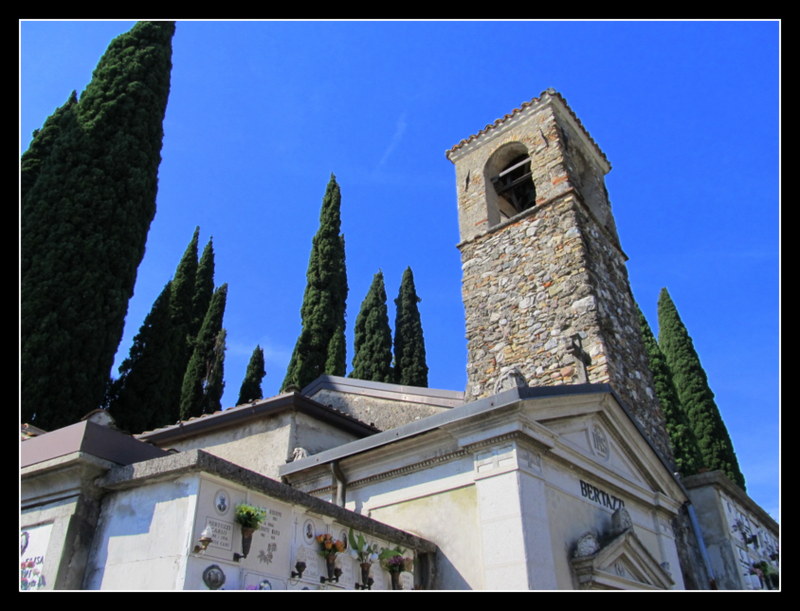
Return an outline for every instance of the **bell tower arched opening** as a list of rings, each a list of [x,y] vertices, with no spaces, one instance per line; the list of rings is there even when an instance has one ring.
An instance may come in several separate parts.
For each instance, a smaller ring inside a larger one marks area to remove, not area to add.
[[[536,199],[536,192],[532,176],[530,155],[525,145],[518,142],[513,142],[501,147],[489,158],[484,169],[487,205],[487,218],[490,226],[495,225],[517,214],[534,206]]]

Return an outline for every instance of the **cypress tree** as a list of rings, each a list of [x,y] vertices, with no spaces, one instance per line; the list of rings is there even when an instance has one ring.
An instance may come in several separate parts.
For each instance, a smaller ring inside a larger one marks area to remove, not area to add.
[[[109,407],[118,425],[136,433],[134,423],[154,428],[175,423],[179,418],[179,405],[183,379],[191,352],[195,333],[191,328],[197,267],[198,227],[195,231],[180,260],[173,278],[168,285],[168,294],[159,296],[148,317],[152,316],[165,300],[168,315],[166,320],[159,316],[150,324],[146,318],[142,329],[153,327],[149,337],[143,339],[135,338],[129,356],[120,368],[120,376],[112,385],[108,401]],[[127,410],[140,411],[145,410],[151,415],[146,423],[125,414]],[[145,406],[140,404],[143,397],[147,397],[149,403]],[[152,380],[160,380],[158,386],[153,388]],[[145,349],[140,345],[145,339],[147,343]],[[152,367],[163,371],[147,371]],[[132,422],[124,427],[124,422]]]
[[[714,400],[714,395],[708,384],[707,378],[687,330],[679,316],[677,310],[666,289],[662,289],[658,303],[659,335],[658,342],[671,372],[680,403],[683,407],[696,437],[703,463],[701,468],[709,470],[721,470],[736,484],[745,489],[745,483],[727,430]]]
[[[263,351],[260,346],[256,346],[252,354],[246,370],[245,376],[241,385],[237,402],[237,405],[239,405],[263,398],[263,393],[261,385],[262,380],[266,374]]]
[[[176,348],[171,321],[171,307],[172,285],[171,281],[164,288],[156,300],[134,340],[128,357],[119,368],[120,377],[112,383],[108,408],[118,426],[132,434],[174,423],[176,418],[169,419],[168,411],[171,406],[166,402],[165,390],[175,386],[177,372],[174,366]]]
[[[222,409],[221,401],[224,390],[224,360],[226,349],[226,340],[227,332],[223,327],[217,334],[215,338],[211,356],[208,362],[208,372],[206,376],[206,380],[202,405],[202,413],[207,414],[213,413]]]
[[[348,289],[346,275],[344,239],[340,233],[341,227],[340,209],[341,196],[339,187],[332,173],[322,203],[319,228],[313,239],[307,274],[307,282],[301,312],[302,328],[293,352],[282,387],[285,391],[289,386],[304,387],[322,374],[344,375],[346,366],[345,341],[345,306]]]
[[[212,240],[210,237],[197,264],[195,283],[191,309],[192,311],[192,319],[189,330],[189,335],[193,338],[198,334],[212,297],[214,290],[214,276],[215,266],[214,253]]]
[[[197,332],[192,328],[193,316],[193,303],[198,265],[198,249],[199,227],[197,227],[179,262],[172,280],[171,311],[171,337],[174,345],[173,349],[174,359],[171,365],[174,371],[174,381],[172,387],[164,389],[164,407],[168,412],[167,421],[173,423],[179,418],[178,405],[180,400],[182,381],[193,347],[194,336]]]
[[[428,371],[424,339],[419,310],[417,304],[421,301],[416,292],[412,270],[408,266],[403,275],[398,296],[395,300],[396,310],[394,348],[394,369],[395,381],[399,384],[423,387],[428,387]]]
[[[77,102],[77,93],[73,91],[65,104],[57,109],[51,116],[47,118],[41,129],[33,131],[33,138],[26,152],[22,155],[20,165],[21,183],[21,201],[26,203],[26,195],[31,186],[35,184],[43,163],[46,163],[54,144],[58,141],[61,134],[70,127],[75,120],[74,106]]]
[[[391,366],[392,360],[392,339],[387,310],[383,274],[379,271],[374,277],[369,290],[363,302],[355,323],[354,334],[354,348],[353,369],[350,374],[352,378],[382,382],[393,382],[393,374]]]
[[[94,72],[92,80],[77,102],[71,97],[34,138],[33,150],[25,158],[21,227],[21,320],[22,418],[48,430],[71,424],[102,403],[110,371],[123,330],[124,321],[155,206],[164,117],[170,85],[172,22],[141,22],[112,42]]]
[[[222,325],[227,295],[227,283],[223,285],[215,291],[200,330],[194,344],[192,353],[183,378],[179,408],[181,420],[218,410],[217,405],[222,394],[220,387],[222,383],[222,361],[224,357],[224,335]]]
[[[643,342],[647,352],[651,371],[653,375],[654,389],[663,413],[668,434],[670,439],[677,470],[684,475],[689,475],[697,473],[702,464],[698,443],[686,413],[680,402],[672,379],[672,375],[665,358],[647,321],[637,304],[637,309]]]

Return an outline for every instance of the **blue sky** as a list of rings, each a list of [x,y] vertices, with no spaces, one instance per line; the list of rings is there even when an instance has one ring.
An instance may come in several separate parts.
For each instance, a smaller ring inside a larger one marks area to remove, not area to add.
[[[317,228],[321,200],[331,172],[340,183],[350,291],[348,301],[348,365],[352,357],[352,328],[374,273],[383,270],[393,325],[393,302],[405,267],[414,269],[427,348],[431,387],[464,390],[466,361],[454,170],[443,152],[549,87],[560,92],[613,164],[606,181],[635,296],[655,331],[659,289],[667,287],[694,341],[730,433],[752,497],[777,519],[779,503],[779,152],[780,22],[771,21],[494,21],[358,21],[179,21],[173,43],[173,71],[159,178],[158,211],[152,225],[118,356],[119,364],[155,298],[171,276],[197,225],[202,246],[213,235],[217,284],[228,283],[225,407],[235,404],[248,359],[257,343],[265,350],[267,374],[263,384],[266,397],[278,392],[300,327],[299,316],[311,239]],[[131,28],[131,21],[25,21],[20,24],[20,153],[27,148],[31,134],[73,90],[82,91],[111,39]]]

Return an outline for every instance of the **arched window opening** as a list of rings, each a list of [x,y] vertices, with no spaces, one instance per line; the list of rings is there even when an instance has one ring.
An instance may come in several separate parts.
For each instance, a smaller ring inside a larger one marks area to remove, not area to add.
[[[536,195],[531,170],[531,159],[527,152],[517,155],[502,165],[497,175],[490,178],[497,197],[498,209],[502,217],[509,218],[535,205]]]

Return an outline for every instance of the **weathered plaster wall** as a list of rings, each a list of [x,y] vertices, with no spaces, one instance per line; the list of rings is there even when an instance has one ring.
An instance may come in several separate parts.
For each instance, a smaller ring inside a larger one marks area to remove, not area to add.
[[[94,541],[85,584],[85,589],[122,590],[130,589],[143,590],[171,590],[183,588],[187,556],[190,546],[200,480],[195,476],[185,476],[180,478],[115,492],[105,497]]]
[[[296,413],[292,436],[289,440],[289,447],[290,457],[292,451],[298,447],[305,449],[310,456],[325,450],[336,447],[356,439],[354,435],[347,433],[301,413]]]
[[[452,590],[479,589],[483,588],[482,557],[478,524],[476,491],[473,485],[416,497],[408,500],[383,505],[370,510],[370,517],[413,533],[436,533],[436,539],[439,550],[436,561],[437,571],[434,589]]]
[[[35,538],[30,550],[21,550],[21,560],[33,566],[22,570],[20,587],[26,589],[81,589],[84,577],[84,569],[90,550],[100,509],[99,492],[91,482],[113,464],[78,452],[21,469],[23,479],[20,522],[21,543],[25,543],[25,537]]]
[[[252,421],[242,425],[215,430],[186,439],[172,442],[169,446],[180,451],[202,449],[210,453],[272,478],[279,479],[278,468],[291,459],[294,449],[300,447],[311,455],[353,440],[355,436],[300,413],[288,411],[268,418]]]

